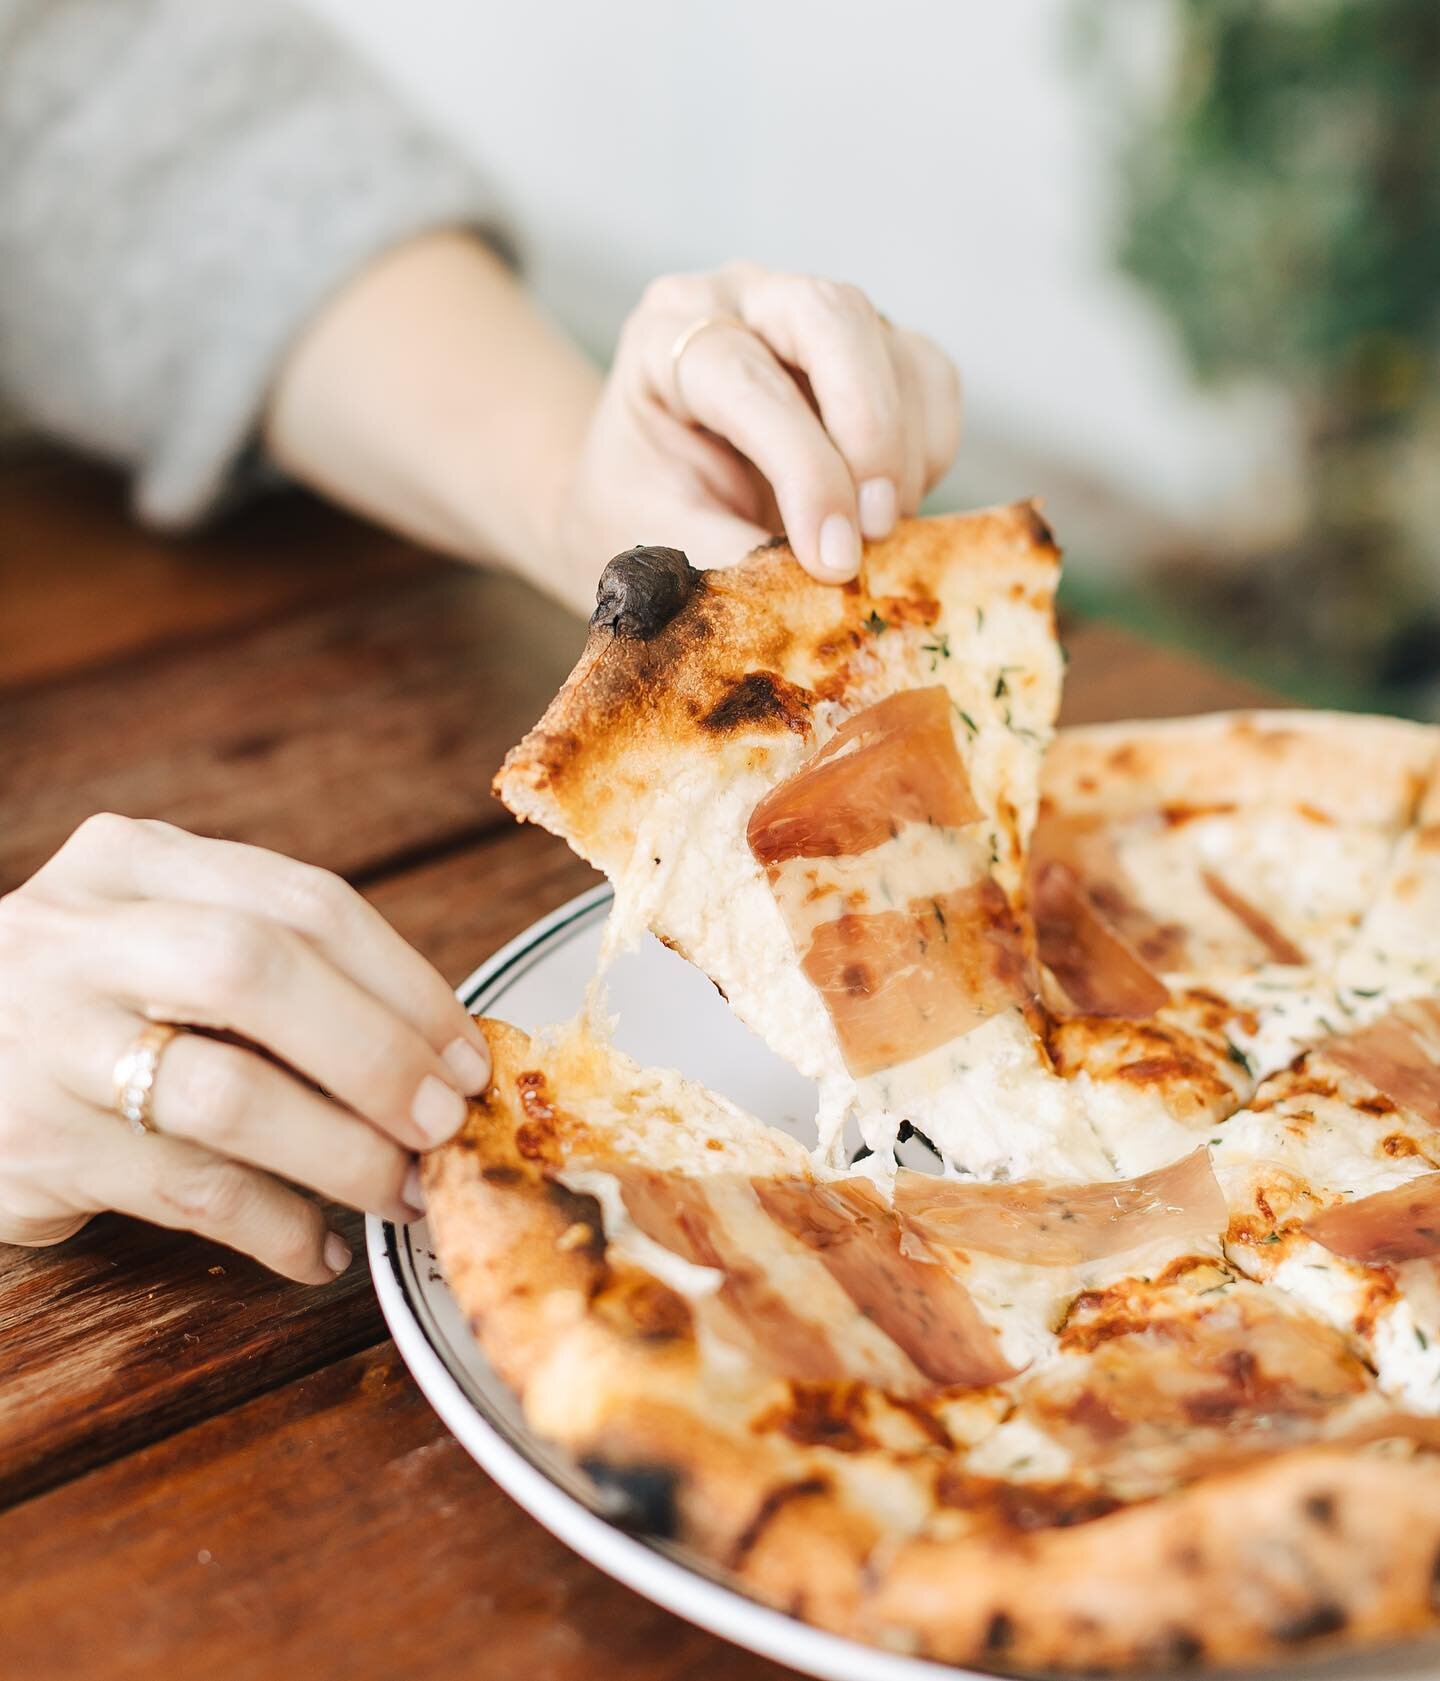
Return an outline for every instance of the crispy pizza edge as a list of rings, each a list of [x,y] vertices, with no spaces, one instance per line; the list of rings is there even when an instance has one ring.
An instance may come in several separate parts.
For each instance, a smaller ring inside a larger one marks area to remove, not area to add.
[[[1061,727],[1047,752],[1041,774],[1041,796],[1073,815],[1088,813],[1119,818],[1163,807],[1224,809],[1229,803],[1252,804],[1262,788],[1264,800],[1306,807],[1320,820],[1342,821],[1355,811],[1369,811],[1374,821],[1402,831],[1415,821],[1440,759],[1440,727],[1386,716],[1278,707],[1211,712],[1181,718],[1119,721]]]
[[[1414,1638],[1440,1628],[1440,1458],[1391,1459],[1360,1448],[1308,1447],[1204,1478],[1179,1491],[1070,1528],[895,1541],[837,1491],[823,1455],[765,1437],[741,1442],[704,1415],[694,1342],[681,1324],[654,1335],[623,1298],[623,1320],[592,1307],[616,1291],[597,1207],[545,1179],[545,1135],[531,1136],[516,1080],[537,1060],[528,1036],[499,1022],[485,1022],[497,1075],[458,1139],[426,1159],[426,1187],[436,1247],[448,1279],[485,1353],[525,1407],[534,1388],[583,1380],[590,1389],[574,1420],[543,1428],[643,1529],[683,1540],[762,1600],[832,1631],[950,1662],[1004,1669],[1115,1670],[1269,1663]]]
[[[519,819],[541,823],[595,864],[607,850],[604,824],[596,820],[596,795],[606,794],[614,767],[643,740],[647,754],[686,749],[699,736],[804,734],[809,728],[809,696],[784,670],[819,672],[871,609],[867,583],[903,573],[906,589],[923,596],[963,544],[967,564],[1043,568],[1050,593],[1060,554],[1055,539],[1032,500],[963,513],[902,520],[890,538],[867,546],[860,579],[844,586],[820,583],[801,570],[783,540],[758,548],[733,568],[702,572],[688,598],[668,622],[643,639],[591,625],[580,660],[540,720],[506,756],[492,790]]]
[[[1007,1543],[918,1541],[902,1544],[861,1606],[860,1633],[881,1645],[907,1648],[945,1661],[1030,1670],[1162,1669],[1267,1664],[1376,1647],[1440,1632],[1440,1459],[1383,1458],[1362,1449],[1313,1446],[1203,1478],[1181,1490],[1077,1526],[1015,1538]]]
[[[667,1286],[608,1254],[600,1205],[547,1179],[545,1157],[554,1141],[532,1132],[535,1116],[524,1114],[521,1082],[539,1063],[529,1036],[503,1022],[481,1019],[495,1062],[491,1086],[474,1102],[459,1136],[423,1159],[427,1218],[444,1275],[476,1340],[537,1431],[572,1456],[614,1504],[617,1520],[651,1534],[683,1539],[724,1569],[741,1573],[752,1542],[778,1505],[801,1495],[826,1508],[821,1529],[830,1536],[863,1532],[866,1547],[852,1549],[849,1569],[857,1590],[862,1559],[877,1537],[872,1528],[821,1485],[807,1451],[783,1440],[742,1442],[703,1416],[700,1358],[686,1305]]]

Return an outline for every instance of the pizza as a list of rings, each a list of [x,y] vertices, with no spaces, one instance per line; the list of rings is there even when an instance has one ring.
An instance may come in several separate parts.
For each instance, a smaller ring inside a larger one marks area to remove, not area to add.
[[[816,1138],[802,1142],[670,1070],[642,1068],[609,1044],[598,1006],[536,1038],[487,1020],[495,1075],[457,1140],[425,1160],[430,1226],[449,1285],[532,1428],[583,1466],[615,1521],[673,1540],[761,1600],[888,1650],[999,1669],[1076,1672],[1268,1663],[1437,1634],[1440,1611],[1440,732],[1395,720],[1274,712],[1055,731],[1062,667],[1054,629],[1055,543],[1032,506],[903,524],[843,590],[812,583],[779,545],[724,573],[694,574],[675,551],[637,551],[612,563],[577,671],[496,780],[512,809],[559,832],[616,885],[609,953],[650,929],[710,975],[742,1020],[818,1084]]]

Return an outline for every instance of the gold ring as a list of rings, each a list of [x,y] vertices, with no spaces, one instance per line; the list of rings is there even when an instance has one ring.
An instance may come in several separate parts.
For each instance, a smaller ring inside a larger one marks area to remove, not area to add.
[[[672,346],[670,354],[672,383],[677,410],[682,419],[691,420],[691,413],[684,397],[680,376],[680,363],[685,352],[699,335],[713,327],[720,325],[730,325],[739,327],[744,331],[744,324],[735,317],[727,314],[716,314],[702,317],[691,324],[678,334]]]
[[[164,1051],[181,1030],[171,1024],[157,1022],[147,1025],[117,1061],[114,1071],[114,1106],[117,1114],[138,1134],[153,1133],[156,1129],[151,1112],[153,1093],[158,1067]]]

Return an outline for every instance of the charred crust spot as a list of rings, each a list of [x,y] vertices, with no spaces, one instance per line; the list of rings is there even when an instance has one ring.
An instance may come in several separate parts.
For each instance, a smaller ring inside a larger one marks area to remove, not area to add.
[[[1437,1551],[1432,1563],[1430,1578],[1430,1600],[1432,1608],[1440,1612],[1440,1550]]]
[[[547,1079],[542,1071],[521,1072],[516,1078],[516,1093],[526,1118],[516,1125],[514,1135],[516,1151],[526,1160],[554,1163],[559,1160],[559,1145],[556,1124],[557,1111],[550,1097]]]
[[[555,1155],[555,1138],[553,1126],[546,1122],[524,1121],[515,1126],[514,1140],[517,1151],[525,1160],[540,1161],[550,1161]]]
[[[769,538],[754,549],[752,553],[762,553],[780,549],[789,549],[788,540],[782,533]]]
[[[522,1107],[529,1118],[535,1120],[552,1121],[556,1112],[549,1096],[547,1078],[541,1070],[521,1072],[516,1078],[516,1089]]]
[[[1170,1081],[1194,1081],[1201,1084],[1215,1082],[1211,1071],[1195,1058],[1176,1053],[1170,1055],[1146,1057],[1121,1065],[1116,1072],[1118,1078],[1140,1085],[1161,1084]]]
[[[603,1515],[619,1527],[663,1539],[673,1539],[678,1531],[677,1497],[680,1475],[672,1467],[660,1465],[616,1465],[596,1455],[581,1460],[581,1468],[600,1493]]]
[[[1303,1501],[1302,1509],[1307,1520],[1324,1529],[1333,1529],[1336,1524],[1336,1503],[1333,1494],[1325,1491],[1317,1491],[1307,1496]]]
[[[992,1613],[987,1622],[982,1640],[982,1650],[985,1655],[995,1657],[1007,1652],[1015,1642],[1016,1628],[1013,1618],[1004,1610],[997,1610]]]
[[[1160,820],[1168,828],[1175,828],[1214,816],[1232,813],[1236,808],[1233,802],[1191,803],[1179,803],[1162,806],[1159,811]]]
[[[623,1318],[626,1331],[646,1342],[670,1342],[688,1334],[692,1327],[692,1314],[688,1303],[678,1293],[656,1280],[645,1277],[636,1279],[624,1289],[621,1297],[614,1304]]]
[[[1272,1632],[1277,1641],[1286,1644],[1301,1644],[1343,1632],[1348,1623],[1348,1616],[1344,1608],[1335,1601],[1319,1601],[1307,1610],[1277,1625]]]
[[[886,1395],[889,1404],[907,1415],[924,1434],[938,1447],[948,1449],[954,1448],[954,1441],[941,1421],[918,1400],[895,1395]]]
[[[574,1191],[554,1180],[548,1178],[544,1181],[547,1200],[558,1216],[562,1232],[569,1232],[580,1226],[588,1228],[591,1237],[583,1243],[575,1243],[570,1253],[579,1252],[596,1261],[603,1259],[605,1248],[602,1211],[599,1202],[593,1195]]]
[[[777,1429],[788,1438],[803,1445],[824,1447],[839,1452],[859,1452],[876,1446],[873,1439],[864,1428],[865,1392],[859,1384],[828,1384],[791,1381],[789,1400],[755,1422],[756,1431]]]
[[[1203,1660],[1205,1653],[1204,1641],[1192,1630],[1182,1627],[1177,1627],[1164,1632],[1146,1653],[1147,1663],[1164,1670],[1175,1670],[1193,1667]]]
[[[651,639],[678,615],[702,579],[681,550],[666,547],[638,546],[615,556],[606,566],[599,581],[596,607],[590,619],[591,628],[611,630],[614,635],[644,641]]]
[[[1083,1483],[1066,1481],[1013,1483],[961,1471],[952,1466],[941,1469],[935,1484],[936,1499],[942,1506],[963,1510],[973,1517],[987,1519],[998,1528],[1012,1533],[1029,1534],[1044,1530],[1076,1527],[1110,1515],[1122,1504],[1116,1498]]]
[[[1058,552],[1058,546],[1052,529],[1042,515],[1034,502],[1027,502],[1021,505],[1022,518],[1031,538],[1038,546]]]
[[[802,735],[809,730],[810,710],[802,690],[770,671],[756,671],[748,674],[732,685],[727,692],[700,720],[701,729],[719,735],[759,727],[783,729]]]
[[[1171,1562],[1177,1573],[1185,1575],[1196,1575],[1203,1567],[1203,1556],[1196,1546],[1188,1544],[1177,1548],[1171,1556]]]
[[[497,1186],[512,1186],[522,1182],[526,1176],[521,1170],[511,1165],[501,1164],[492,1164],[481,1168],[481,1177],[486,1183]]]
[[[748,1523],[736,1539],[729,1558],[729,1567],[738,1570],[758,1543],[766,1530],[783,1508],[795,1501],[828,1492],[829,1485],[825,1477],[813,1476],[775,1487],[765,1495]]]
[[[941,604],[937,599],[927,593],[917,584],[912,584],[910,594],[875,598],[873,613],[888,628],[915,627],[925,629],[933,628],[940,616]]]

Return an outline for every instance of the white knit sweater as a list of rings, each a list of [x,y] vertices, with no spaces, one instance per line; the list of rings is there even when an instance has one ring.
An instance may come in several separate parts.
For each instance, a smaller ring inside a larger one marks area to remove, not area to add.
[[[132,469],[138,514],[168,527],[193,523],[244,488],[262,470],[253,446],[257,421],[276,362],[309,314],[369,258],[428,227],[462,223],[498,238],[493,194],[460,155],[411,116],[397,95],[315,20],[281,0],[0,0],[0,404],[25,426]]]

